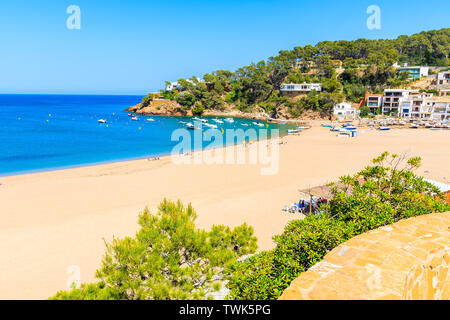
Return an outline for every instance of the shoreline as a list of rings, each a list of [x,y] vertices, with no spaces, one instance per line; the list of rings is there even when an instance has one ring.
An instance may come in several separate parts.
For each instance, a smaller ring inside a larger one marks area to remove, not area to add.
[[[149,154],[142,156],[133,157],[120,159],[106,160],[103,161],[78,164],[46,168],[28,170],[11,172],[5,173],[0,173],[0,178],[5,178],[17,176],[28,175],[51,172],[61,171],[80,168],[97,166],[118,163],[123,163],[141,160],[145,160],[149,158],[157,157],[162,158],[167,158],[172,156],[171,153],[161,152],[163,153]],[[218,148],[224,149],[229,147],[238,146],[242,143],[236,143],[228,145],[224,145]],[[206,147],[198,150],[191,150],[191,153],[195,153],[210,150]],[[280,133],[279,137],[282,138],[290,135],[286,133]],[[258,139],[255,141],[266,141],[272,138],[268,137],[264,139]]]

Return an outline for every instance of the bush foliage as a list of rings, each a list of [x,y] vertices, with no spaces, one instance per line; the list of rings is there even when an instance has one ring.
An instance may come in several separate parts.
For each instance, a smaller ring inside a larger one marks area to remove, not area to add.
[[[153,216],[147,209],[139,215],[139,224],[141,228],[134,237],[127,237],[123,239],[115,239],[110,243],[106,243],[106,251],[101,267],[96,273],[99,282],[92,284],[84,284],[78,289],[58,292],[52,299],[68,299],[72,300],[93,299],[116,299],[138,300],[149,299],[153,300],[180,299],[203,299],[211,297],[212,292],[220,291],[223,268],[238,258],[256,251],[256,239],[253,235],[253,229],[245,224],[233,229],[223,226],[213,226],[209,232],[195,228],[196,213],[191,206],[185,207],[179,202],[175,203],[165,200],[160,204],[157,214]]]

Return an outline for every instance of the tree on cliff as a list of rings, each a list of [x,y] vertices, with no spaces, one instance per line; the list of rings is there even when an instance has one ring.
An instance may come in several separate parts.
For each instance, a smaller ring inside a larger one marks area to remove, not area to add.
[[[125,299],[134,300],[149,299],[153,300],[178,299],[201,299],[208,298],[221,288],[221,283],[223,268],[238,258],[256,251],[256,239],[253,235],[253,229],[245,224],[233,229],[223,226],[213,226],[211,231],[200,230],[195,228],[196,213],[191,205],[184,207],[182,203],[164,200],[160,205],[157,213],[153,216],[147,208],[140,214],[138,222],[141,228],[134,237],[127,237],[123,239],[115,239],[110,243],[106,243],[106,251],[101,268],[95,273],[100,282],[92,284],[83,284],[80,289],[59,292],[51,299]]]

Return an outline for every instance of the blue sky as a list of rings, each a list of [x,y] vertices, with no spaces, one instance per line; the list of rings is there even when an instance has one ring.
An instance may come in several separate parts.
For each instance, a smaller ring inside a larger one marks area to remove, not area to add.
[[[143,94],[160,89],[166,80],[176,80],[183,77],[201,76],[205,73],[219,69],[233,70],[276,54],[280,50],[327,40],[351,40],[359,38],[394,38],[401,34],[412,34],[421,31],[449,27],[450,1],[440,0],[415,1],[345,0],[338,1],[268,0],[229,0],[225,1],[199,0],[184,1],[92,0],[1,0],[0,8],[0,93],[135,94]],[[70,30],[66,28],[67,6],[75,4],[81,8],[81,30]],[[381,30],[370,30],[366,27],[367,7],[374,4],[381,8]]]

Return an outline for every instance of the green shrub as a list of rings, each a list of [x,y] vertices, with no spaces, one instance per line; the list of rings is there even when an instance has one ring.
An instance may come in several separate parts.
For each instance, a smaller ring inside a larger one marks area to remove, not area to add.
[[[149,299],[153,300],[180,299],[200,299],[209,298],[212,293],[220,289],[223,276],[223,269],[238,258],[256,252],[256,239],[253,235],[253,229],[245,224],[233,229],[223,226],[213,226],[210,232],[196,229],[194,222],[197,215],[191,206],[185,207],[179,202],[175,203],[165,200],[160,204],[157,214],[153,216],[147,209],[139,215],[139,224],[141,228],[134,237],[127,237],[123,239],[115,239],[110,243],[106,243],[106,251],[101,268],[97,270],[96,275],[98,283],[83,285],[78,289],[58,292],[52,299],[121,299],[136,300]]]
[[[196,103],[194,107],[193,106],[192,111],[193,115],[201,115],[205,109],[203,105],[200,103]]]
[[[175,99],[180,105],[188,108],[195,104],[195,99],[194,95],[186,91],[183,92],[180,92],[175,98]]]

